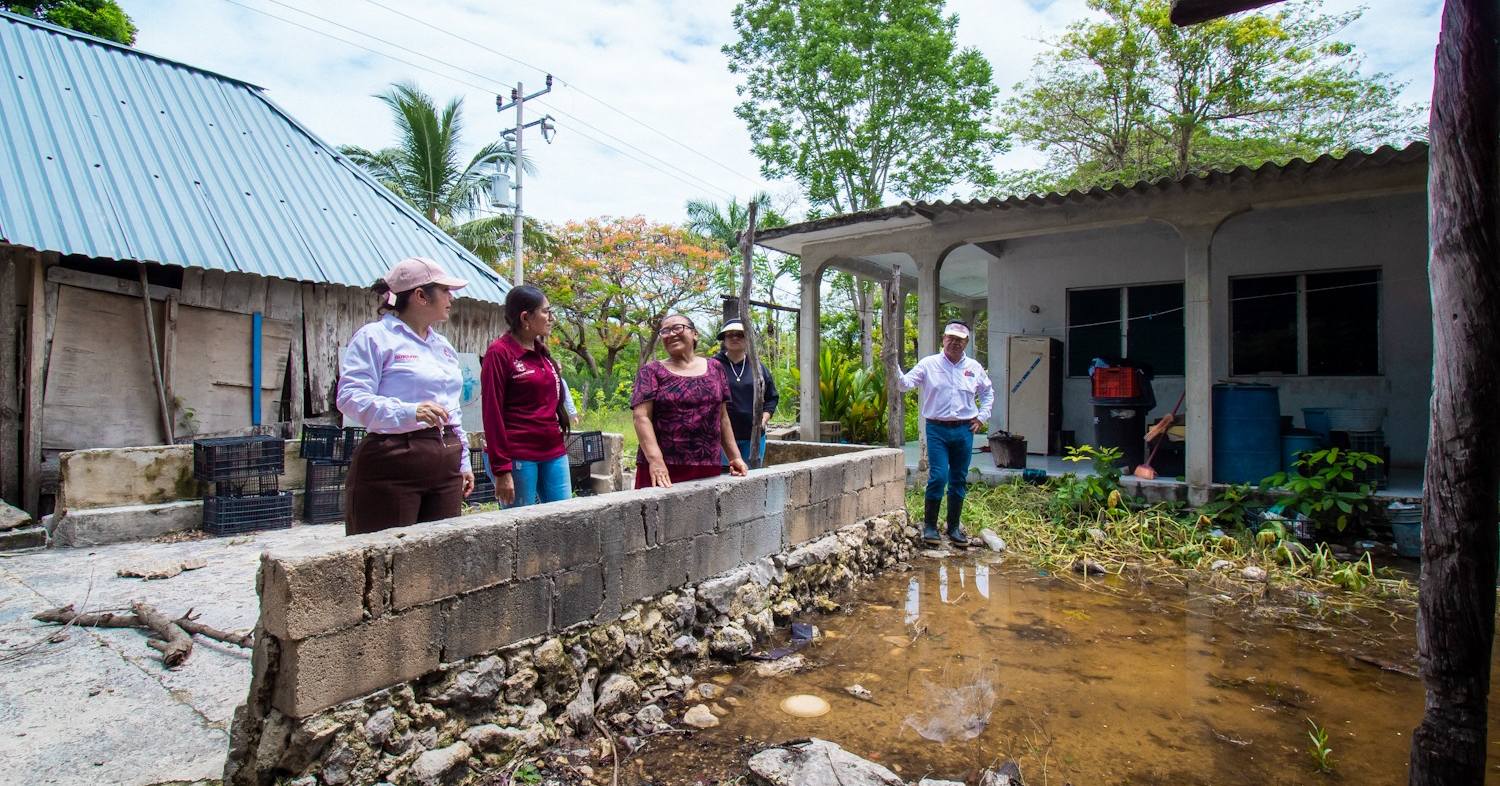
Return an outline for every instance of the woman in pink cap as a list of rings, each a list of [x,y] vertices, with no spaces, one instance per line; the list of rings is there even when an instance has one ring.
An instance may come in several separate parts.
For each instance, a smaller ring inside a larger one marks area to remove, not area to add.
[[[381,298],[380,319],[357,330],[342,357],[336,404],[347,420],[369,431],[354,452],[346,481],[346,534],[359,534],[457,516],[474,483],[461,416],[462,371],[454,348],[432,325],[449,319],[454,293],[468,282],[448,275],[435,261],[415,256],[399,262],[371,287]]]

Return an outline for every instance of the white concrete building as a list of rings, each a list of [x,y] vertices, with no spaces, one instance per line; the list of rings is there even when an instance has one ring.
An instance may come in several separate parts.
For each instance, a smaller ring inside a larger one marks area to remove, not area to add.
[[[919,354],[938,351],[938,303],[954,303],[963,314],[987,310],[987,362],[998,392],[992,428],[1008,428],[1006,399],[1011,386],[1003,349],[1012,336],[1046,335],[1064,342],[1062,429],[1088,443],[1093,431],[1087,363],[1094,355],[1113,354],[1156,365],[1154,418],[1169,411],[1185,389],[1188,485],[1195,498],[1205,494],[1212,477],[1212,386],[1219,381],[1262,382],[1278,386],[1281,411],[1302,426],[1302,407],[1384,408],[1383,424],[1394,472],[1413,476],[1425,457],[1431,374],[1431,317],[1427,278],[1427,147],[1415,145],[1345,155],[1083,192],[965,202],[910,203],[769,230],[756,237],[761,246],[800,256],[802,268],[801,411],[803,433],[816,433],[819,288],[824,272],[835,268],[887,284],[895,271],[919,294]]]

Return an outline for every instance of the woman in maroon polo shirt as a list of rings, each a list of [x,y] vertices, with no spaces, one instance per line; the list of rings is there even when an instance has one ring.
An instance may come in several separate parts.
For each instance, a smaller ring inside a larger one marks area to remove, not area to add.
[[[481,362],[483,427],[486,437],[485,451],[495,478],[496,497],[506,506],[515,507],[570,498],[570,480],[564,436],[570,424],[563,404],[560,369],[545,345],[554,321],[545,295],[535,286],[523,285],[509,290],[504,307],[509,331],[491,343]]]
[[[664,319],[658,332],[668,359],[646,363],[637,373],[631,401],[639,444],[635,488],[669,487],[672,483],[716,476],[721,472],[723,456],[729,457],[730,474],[743,477],[748,471],[734,440],[727,409],[731,391],[722,365],[696,355],[697,333],[690,319],[676,313]]]

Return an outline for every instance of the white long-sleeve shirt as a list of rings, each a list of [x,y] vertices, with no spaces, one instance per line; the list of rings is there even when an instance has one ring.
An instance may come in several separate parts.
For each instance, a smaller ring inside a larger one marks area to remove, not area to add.
[[[461,416],[462,370],[453,346],[437,330],[429,328],[427,338],[423,339],[395,315],[387,312],[380,320],[366,324],[356,331],[342,357],[337,393],[337,406],[346,418],[373,433],[396,434],[413,432],[429,427],[415,417],[418,404],[431,400],[449,412],[447,428],[464,448],[461,452],[460,471],[470,471],[470,457]]]
[[[964,355],[956,365],[940,352],[920,360],[914,368],[900,376],[899,385],[902,391],[918,389],[921,416],[926,419],[947,420],[968,420],[976,418],[983,422],[989,422],[994,398],[993,384],[983,366],[975,359]]]

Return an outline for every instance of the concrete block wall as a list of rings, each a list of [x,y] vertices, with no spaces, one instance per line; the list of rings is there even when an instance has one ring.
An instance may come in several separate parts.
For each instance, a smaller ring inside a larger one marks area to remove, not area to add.
[[[904,470],[899,449],[868,448],[757,470],[745,478],[720,478],[477,515],[368,535],[336,539],[295,552],[270,551],[263,555],[259,579],[261,606],[251,704],[248,718],[263,717],[271,710],[300,719],[348,700],[422,677],[444,664],[487,653],[530,638],[614,620],[630,602],[719,575],[863,519],[903,508]]]

